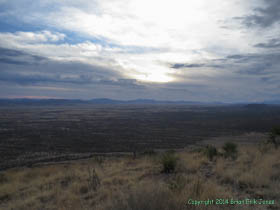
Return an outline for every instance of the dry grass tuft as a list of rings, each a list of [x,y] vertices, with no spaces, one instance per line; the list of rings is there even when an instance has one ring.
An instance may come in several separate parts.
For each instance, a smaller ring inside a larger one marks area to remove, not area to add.
[[[180,209],[180,203],[174,199],[174,194],[165,186],[161,184],[149,183],[142,183],[135,186],[131,189],[129,193],[125,193],[123,192],[118,196],[112,199],[111,202],[105,205],[104,210],[112,210],[110,209],[119,210],[144,210],[142,209],[149,210],[170,210],[183,209],[183,205]]]

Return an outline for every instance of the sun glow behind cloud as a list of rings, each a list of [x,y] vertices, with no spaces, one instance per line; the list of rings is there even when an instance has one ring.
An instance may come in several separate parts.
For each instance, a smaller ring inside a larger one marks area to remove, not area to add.
[[[278,93],[275,88],[278,84],[277,70],[279,53],[279,16],[277,12],[280,4],[275,0],[234,0],[230,1],[220,0],[190,0],[186,1],[180,0],[69,0],[65,1],[45,0],[16,0],[12,1],[0,1],[1,30],[0,35],[0,68],[0,87],[4,86],[10,82],[24,86],[25,94],[29,94],[31,89],[26,85],[37,84],[33,87],[46,86],[65,88],[64,92],[61,88],[59,97],[72,97],[77,88],[85,90],[84,98],[91,97],[113,97],[115,92],[121,98],[141,96],[154,98],[159,96],[180,99],[213,98],[223,98],[233,96],[234,87],[247,87],[249,83],[253,87],[267,87],[264,91],[274,90],[274,98]],[[257,93],[252,89],[245,88],[248,93],[241,93],[246,98],[254,98]],[[9,87],[10,91],[15,91],[14,95],[18,94],[16,88]],[[240,94],[235,93],[234,97],[238,98]]]
[[[222,43],[230,48],[234,51],[232,37],[240,38],[238,33],[232,33],[230,38],[220,36],[224,31],[218,23],[219,19],[232,15],[228,7],[239,9],[234,3],[226,3],[222,0],[207,1],[201,0],[191,0],[187,1],[179,0],[167,0],[163,1],[157,0],[125,0],[103,1],[99,0],[94,3],[94,10],[77,8],[65,5],[60,8],[60,10],[52,12],[49,16],[40,18],[50,25],[55,25],[60,28],[75,31],[89,37],[95,37],[117,45],[125,47],[130,46],[133,52],[133,47],[142,47],[160,49],[157,53],[150,54],[143,59],[142,53],[135,53],[131,54],[126,52],[118,53],[119,52],[110,53],[105,48],[107,58],[109,57],[119,63],[124,67],[123,75],[133,79],[150,82],[169,82],[175,80],[171,76],[172,71],[165,66],[159,65],[157,63],[168,62],[172,57],[172,62],[185,62],[192,58],[194,50],[202,50]],[[199,59],[216,58],[217,56],[209,50],[208,52],[204,51],[202,56],[202,52]]]

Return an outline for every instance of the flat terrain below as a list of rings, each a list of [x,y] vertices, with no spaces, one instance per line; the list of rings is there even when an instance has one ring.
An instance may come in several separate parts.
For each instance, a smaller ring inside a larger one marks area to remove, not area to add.
[[[226,136],[238,136],[254,132],[265,133],[280,122],[280,106],[250,106],[246,105],[230,106],[160,105],[73,105],[61,106],[0,106],[0,150],[1,156],[0,169],[4,169],[17,166],[28,165],[40,162],[58,161],[85,158],[91,157],[95,153],[109,154],[114,153],[141,152],[153,149],[183,148],[188,145]]]

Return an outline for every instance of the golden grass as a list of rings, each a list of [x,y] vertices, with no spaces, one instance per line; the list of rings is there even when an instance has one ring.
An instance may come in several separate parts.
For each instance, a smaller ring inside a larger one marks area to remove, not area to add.
[[[180,161],[179,163],[180,169],[184,170],[187,172],[196,172],[200,167],[208,162],[207,157],[201,153],[193,152],[192,153],[188,152],[182,152],[178,154]]]
[[[228,207],[215,205],[207,207],[203,206],[194,208],[194,206],[185,206],[189,198],[200,200],[223,198],[259,198],[279,200],[280,196],[280,151],[272,148],[265,153],[256,146],[238,146],[238,156],[236,160],[226,159],[221,156],[212,161],[208,160],[202,152],[177,151],[179,161],[178,166],[174,174],[163,174],[158,155],[152,156],[140,156],[135,159],[128,157],[114,157],[106,158],[101,162],[94,159],[68,162],[68,163],[39,166],[32,168],[20,168],[7,170],[0,173],[0,210],[13,209],[26,210],[39,209],[63,209],[67,210],[88,209],[97,209],[104,210],[113,209],[132,210],[149,209],[153,210],[160,209],[164,210],[172,209],[242,209],[241,206],[232,206]],[[101,182],[95,189],[91,186],[96,177]],[[248,209],[257,209],[257,206],[249,206]],[[94,169],[98,177],[90,173]]]

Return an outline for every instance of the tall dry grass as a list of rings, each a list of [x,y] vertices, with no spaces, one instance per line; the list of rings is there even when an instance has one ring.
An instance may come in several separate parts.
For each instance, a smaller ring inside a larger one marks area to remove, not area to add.
[[[239,145],[236,159],[230,159],[219,156],[210,161],[203,152],[186,150],[175,153],[179,161],[173,173],[166,174],[162,173],[162,167],[160,159],[161,155],[151,155],[138,156],[135,160],[131,157],[107,157],[101,161],[97,158],[58,164],[39,166],[32,168],[24,168],[12,169],[0,172],[0,209],[6,210],[11,209],[27,210],[38,209],[63,209],[72,210],[83,209],[87,210],[92,209],[105,210],[112,209],[133,210],[154,209],[171,210],[192,209],[244,209],[243,206],[216,206],[218,205],[196,207],[186,204],[189,198],[200,200],[223,198],[247,198],[280,199],[280,154],[279,149],[271,148],[265,152],[256,145]],[[246,206],[247,209],[257,209],[261,206]],[[270,206],[262,206],[264,210]],[[279,205],[274,207],[278,209]]]

